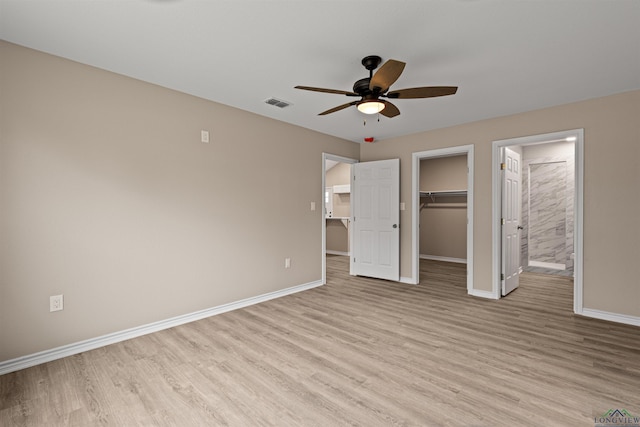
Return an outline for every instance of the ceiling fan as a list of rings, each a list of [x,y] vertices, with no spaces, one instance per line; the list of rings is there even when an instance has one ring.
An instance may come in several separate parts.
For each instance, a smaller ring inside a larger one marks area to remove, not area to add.
[[[369,77],[361,79],[355,82],[352,92],[340,90],[303,86],[294,86],[298,89],[320,92],[346,95],[352,97],[360,97],[361,99],[335,107],[318,114],[327,115],[355,105],[362,112],[366,114],[374,114],[379,113],[387,117],[391,118],[400,114],[399,110],[393,103],[380,98],[399,99],[409,99],[426,98],[451,95],[455,94],[458,86],[443,86],[421,87],[388,91],[391,85],[399,78],[406,64],[403,62],[391,59],[385,62],[374,74],[373,72],[380,64],[382,60],[379,56],[372,55],[362,59],[362,64],[369,72]]]

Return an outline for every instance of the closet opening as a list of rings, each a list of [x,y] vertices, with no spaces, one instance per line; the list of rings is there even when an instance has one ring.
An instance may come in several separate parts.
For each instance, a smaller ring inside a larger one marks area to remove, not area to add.
[[[430,267],[436,263],[441,267],[449,266],[455,270],[465,267],[467,293],[473,292],[473,145],[413,153],[413,247],[414,263],[412,283],[419,284],[422,275],[428,275]]]
[[[466,264],[467,183],[467,160],[465,154],[445,157],[421,159],[420,164],[420,233],[419,258],[423,259]]]

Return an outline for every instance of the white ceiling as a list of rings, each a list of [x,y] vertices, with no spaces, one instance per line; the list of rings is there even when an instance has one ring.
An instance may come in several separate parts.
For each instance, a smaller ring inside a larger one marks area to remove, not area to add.
[[[377,140],[621,92],[640,89],[640,1],[636,0],[440,0],[408,1],[298,0],[294,1],[194,0],[0,0],[0,38],[5,40],[324,133],[359,142],[371,135]],[[371,54],[408,63],[402,75],[391,89],[436,85],[459,85],[458,94],[443,98],[394,100],[402,114],[394,118],[364,116],[353,107],[325,116],[316,114],[354,99],[340,95],[294,90],[296,84],[352,91],[353,82],[369,75],[359,61]],[[294,105],[281,110],[263,102],[272,96]]]

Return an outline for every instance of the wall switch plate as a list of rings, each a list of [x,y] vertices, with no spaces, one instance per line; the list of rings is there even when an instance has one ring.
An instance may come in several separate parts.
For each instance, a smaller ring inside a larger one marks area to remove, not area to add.
[[[201,132],[201,142],[205,143],[209,143],[210,142],[209,135],[209,131],[203,130]]]
[[[289,258],[285,258],[285,268],[287,269],[291,267],[291,259]]]
[[[406,202],[400,202],[400,209],[401,211],[405,211],[406,206],[405,203]]]
[[[315,211],[316,209],[316,203],[314,202],[310,202],[310,207],[311,211]]]
[[[50,312],[59,311],[63,310],[63,295],[57,295],[53,296],[50,296]]]

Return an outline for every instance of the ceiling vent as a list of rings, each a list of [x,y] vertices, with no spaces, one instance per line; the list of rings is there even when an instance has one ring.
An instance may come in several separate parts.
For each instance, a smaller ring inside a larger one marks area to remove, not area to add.
[[[270,105],[276,106],[276,107],[280,108],[284,108],[293,105],[289,102],[285,101],[275,98],[272,97],[265,100],[264,102]]]

